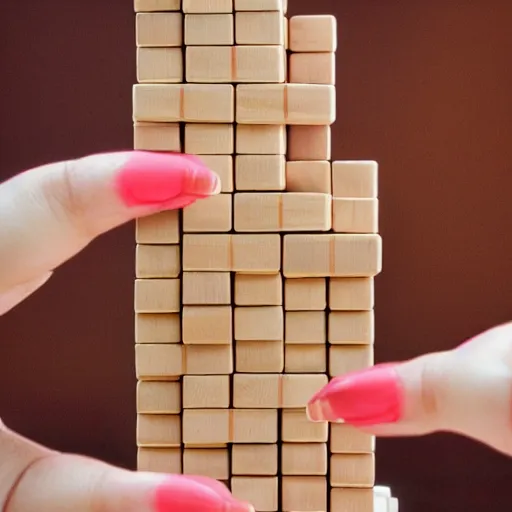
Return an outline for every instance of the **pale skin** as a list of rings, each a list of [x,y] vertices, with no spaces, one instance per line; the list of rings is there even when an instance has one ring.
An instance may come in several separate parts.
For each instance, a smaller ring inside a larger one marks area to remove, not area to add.
[[[5,314],[47,282],[60,265],[81,251],[97,236],[137,217],[150,213],[147,207],[126,207],[113,191],[112,180],[123,161],[123,156],[104,155],[63,163],[53,164],[21,174],[0,185],[0,314]],[[420,435],[441,430],[454,432],[474,438],[508,455],[512,455],[512,323],[484,332],[456,350],[423,356],[415,360],[399,364],[396,369],[404,390],[404,412],[399,422],[364,428],[379,435],[405,436]],[[165,475],[129,472],[82,456],[62,454],[25,439],[0,423],[0,509],[4,512],[49,512],[72,511],[130,512],[154,510],[149,497]]]

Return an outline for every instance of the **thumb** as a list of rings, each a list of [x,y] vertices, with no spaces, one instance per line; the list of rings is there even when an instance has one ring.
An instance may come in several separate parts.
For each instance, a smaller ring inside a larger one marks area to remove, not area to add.
[[[335,378],[312,398],[308,406],[308,414],[313,421],[343,421],[377,436],[417,436],[439,431],[458,433],[480,441],[502,452],[512,455],[512,324],[507,324],[487,331],[455,350],[426,355],[403,363],[379,365],[364,371],[352,373]]]

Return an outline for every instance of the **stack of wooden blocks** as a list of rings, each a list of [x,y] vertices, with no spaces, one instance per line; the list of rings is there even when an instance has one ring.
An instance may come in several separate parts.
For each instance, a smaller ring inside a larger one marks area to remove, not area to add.
[[[374,315],[373,277],[381,271],[381,241],[378,232],[377,163],[366,161],[331,161],[330,125],[335,121],[335,84],[336,19],[330,15],[286,17],[285,0],[136,0],[138,84],[134,88],[135,149],[194,154],[221,177],[222,193],[179,211],[165,212],[137,221],[137,278],[135,286],[138,468],[144,470],[205,475],[226,482],[236,497],[252,503],[258,512],[312,512],[332,510],[362,512],[395,510],[398,504],[386,488],[374,488],[374,438],[343,424],[310,423],[305,412],[306,401],[332,377],[373,365]]]

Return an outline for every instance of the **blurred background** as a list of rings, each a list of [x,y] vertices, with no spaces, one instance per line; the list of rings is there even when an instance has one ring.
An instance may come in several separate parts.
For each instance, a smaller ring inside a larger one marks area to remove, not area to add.
[[[336,0],[290,0],[290,14],[336,14],[339,24],[339,48],[337,60],[338,121],[333,128],[333,159],[377,159],[380,165],[381,231],[384,241],[384,272],[377,280],[377,361],[402,360],[430,351],[447,349],[494,324],[512,319],[512,236],[509,231],[512,218],[512,67],[510,63],[512,3],[499,0],[360,0],[356,2]],[[135,467],[135,393],[132,308],[133,304],[134,241],[132,224],[98,239],[83,253],[65,265],[44,289],[0,321],[0,412],[7,425],[54,448],[88,454],[125,467]],[[0,181],[32,166],[98,152],[132,147],[131,86],[135,81],[134,19],[131,0],[90,1],[86,0],[19,0],[0,2],[0,61],[2,68],[0,87]],[[423,438],[378,441],[378,482],[391,485],[405,512],[504,510],[510,508],[511,460],[473,442],[446,434]]]

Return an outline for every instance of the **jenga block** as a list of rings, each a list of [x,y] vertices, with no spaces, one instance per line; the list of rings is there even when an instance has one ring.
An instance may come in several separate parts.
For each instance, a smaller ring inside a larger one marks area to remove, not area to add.
[[[179,312],[180,308],[180,283],[179,279],[137,279],[135,282],[135,297],[134,304],[135,312],[140,313],[166,313]]]
[[[236,101],[236,122],[243,124],[330,125],[336,120],[336,96],[334,86],[313,84],[289,84],[242,84],[237,86]]]
[[[218,234],[214,235],[208,234],[189,234],[183,236],[183,262],[182,266],[184,271],[232,271],[231,244],[231,235],[225,234]]]
[[[268,191],[277,191],[284,190],[286,185],[286,164],[284,154],[268,155],[254,154],[256,155],[237,155],[235,161],[236,189],[240,191],[255,191],[259,190]],[[240,127],[245,126],[239,124],[237,134]]]
[[[326,360],[327,351],[326,346],[321,344],[315,345],[301,345],[285,344],[285,373],[326,373],[327,369],[327,358]]]
[[[373,453],[368,454],[333,454],[330,458],[330,484],[334,487],[342,487],[371,488],[375,483],[375,457]]]
[[[276,443],[278,438],[278,419],[277,410],[267,409],[255,409],[249,410],[239,409],[231,410],[232,416],[232,437],[231,442],[238,444],[261,444]]]
[[[134,124],[134,150],[160,151],[181,152],[180,128],[178,123],[147,123],[142,122]]]
[[[287,147],[287,141],[286,126],[282,125],[237,125],[236,130],[236,152],[241,155],[285,155]]]
[[[233,372],[233,354],[232,345],[188,345],[184,346],[185,363],[186,374],[203,375],[230,374]]]
[[[334,161],[332,165],[333,196],[339,198],[377,198],[378,192],[378,166],[377,162],[371,161]]]
[[[229,468],[229,451],[225,448],[210,449],[190,448],[185,448],[183,455],[183,474],[190,475],[198,475],[219,480],[228,480],[230,475]]]
[[[277,234],[237,234],[232,236],[231,243],[232,266],[231,270],[235,272],[254,274],[274,274],[279,272],[281,268],[281,237]]]
[[[229,272],[184,272],[182,276],[182,305],[231,305],[231,277]]]
[[[249,502],[259,512],[276,512],[279,510],[278,481],[278,477],[247,477],[235,476],[231,478],[231,490],[234,497],[240,501]]]
[[[326,278],[304,278],[300,279],[285,279],[285,309],[288,311],[308,311],[325,310],[327,305],[326,282]]]
[[[183,378],[183,409],[205,409],[228,408],[230,404],[230,375],[211,375],[207,376],[185,375]]]
[[[277,11],[273,12],[236,12],[235,17],[235,40],[237,45],[284,45],[284,34],[283,13]]]
[[[374,512],[374,502],[373,491],[370,489],[357,489],[335,488],[330,489],[330,504],[331,510],[336,511]]]
[[[294,53],[290,55],[289,64],[289,75],[291,83],[320,84],[335,85],[335,54],[331,52],[329,53]]]
[[[229,84],[136,84],[133,88],[133,116],[135,121],[166,122],[223,123],[234,123],[234,87]]]
[[[243,373],[279,373],[283,371],[284,367],[284,342],[280,341],[236,341],[236,371]]]
[[[152,12],[148,13],[137,13],[136,18],[136,41],[137,47],[181,47],[183,43],[183,32],[182,28],[183,20],[183,15],[179,12]]]
[[[165,211],[137,219],[136,224],[136,244],[178,244],[180,240],[179,227],[179,218],[177,209],[169,211]]]
[[[230,410],[226,409],[184,409],[182,415],[182,433],[183,443],[188,446],[215,446],[224,445],[230,442],[231,423]]]
[[[180,251],[178,245],[142,245],[138,244],[136,248],[136,277],[141,279],[146,278],[175,278],[179,276],[181,270]]]
[[[378,199],[362,198],[333,198],[333,231],[343,233],[378,233]]]
[[[234,151],[234,128],[232,124],[185,124],[185,152],[190,154],[199,155],[220,154],[231,155]]]
[[[139,381],[137,384],[137,393],[136,404],[138,413],[149,414],[179,414],[181,411],[181,384],[178,382],[149,382]]]
[[[329,375],[333,377],[343,375],[368,368],[374,364],[374,353],[373,346],[369,345],[364,345],[360,346],[354,345],[349,345],[345,346],[341,345],[333,345],[329,347]]]
[[[253,476],[257,475],[264,476],[275,476],[278,471],[278,448],[276,444],[261,444],[249,445],[235,444],[232,448],[232,474],[235,476]]]
[[[282,475],[298,476],[303,475],[326,475],[328,467],[328,458],[327,447],[325,443],[299,443],[295,444],[285,443],[281,447],[281,471]]]
[[[328,339],[331,344],[360,344],[364,345],[369,344],[373,344],[374,340],[374,315],[373,311],[364,311],[358,312],[350,311],[348,312],[332,312],[329,314],[328,327]]]
[[[232,228],[232,196],[229,194],[219,194],[199,200],[183,209],[183,229],[185,233],[204,232],[229,232]]]
[[[372,310],[374,307],[374,282],[373,278],[331,278],[329,282],[329,308],[332,310]]]
[[[331,228],[332,216],[332,202],[331,195],[326,194],[308,193],[300,193],[288,192],[282,194],[281,206],[282,212],[282,228],[286,231],[326,231]]]
[[[201,155],[200,160],[211,170],[219,176],[221,183],[221,192],[226,193],[233,192],[234,188],[234,176],[233,155],[217,155]]]
[[[178,313],[171,314],[135,314],[135,340],[137,344],[146,343],[156,344],[163,343],[177,343],[181,342],[181,319]]]
[[[284,317],[282,307],[276,306],[262,306],[260,307],[236,307],[234,311],[234,332],[235,340],[250,341],[283,341],[284,335]]]
[[[281,382],[281,390],[282,408],[298,408],[305,407],[312,396],[328,383],[328,379],[326,375],[314,374],[306,374],[298,375],[291,374],[289,375],[282,375]]]
[[[234,0],[234,7],[235,11],[253,11],[251,12],[260,11],[284,11],[285,3],[283,0]]]
[[[186,46],[215,45],[234,45],[234,18],[233,14],[186,14],[184,26],[184,41]]]
[[[324,422],[310,422],[305,411],[302,407],[301,409],[286,409],[282,411],[281,436],[282,442],[299,443],[325,443],[328,439],[328,423]]]
[[[306,161],[331,160],[331,130],[330,126],[302,126],[296,125],[289,127],[288,138],[288,160],[295,161]]]
[[[288,161],[286,164],[286,189],[290,192],[313,192],[327,194],[331,194],[331,167],[329,161]]]
[[[327,338],[326,333],[326,315],[324,311],[298,311],[296,312],[286,312],[285,317],[285,342],[288,344],[304,344],[308,345],[315,344],[325,344]]]
[[[175,11],[179,11],[181,4],[181,0],[135,0],[134,3],[135,12],[154,12]]]
[[[300,16],[294,16],[289,19],[289,44],[291,52],[335,52],[337,49],[337,25],[336,18],[331,15],[304,15]]]
[[[174,474],[178,474],[182,472],[182,463],[181,448],[146,448],[142,447],[138,448],[137,463],[137,467],[138,471]]]
[[[327,494],[328,490],[326,477],[322,476],[284,476],[282,479],[282,501],[280,510],[284,512],[300,511],[306,512],[327,511]],[[351,510],[349,509],[333,509],[336,510]]]
[[[375,450],[375,437],[359,430],[348,424],[336,423],[332,423],[330,426],[330,453],[373,453]]]
[[[334,245],[334,257],[332,277],[372,277],[380,273],[382,266],[382,240],[380,236],[375,234],[339,234],[333,235]]]
[[[282,298],[282,279],[280,274],[258,275],[236,274],[234,280],[234,301],[237,306],[281,306],[283,301]]]
[[[260,408],[269,409],[275,409],[280,407],[281,403],[281,374],[240,374],[238,373],[233,376],[233,407],[243,409],[256,409]]]
[[[137,55],[137,79],[139,83],[179,83],[183,81],[184,74],[183,65],[183,58],[181,48],[144,48],[138,48]]]
[[[182,9],[184,13],[229,13],[233,11],[233,0],[182,0]]]
[[[179,447],[181,443],[181,423],[179,415],[155,415],[137,414],[137,447]]]
[[[183,343],[188,344],[230,344],[232,339],[232,308],[229,306],[184,306],[182,310],[182,329]]]
[[[171,380],[184,374],[182,344],[143,344],[135,346],[136,366],[136,375],[139,380]]]

